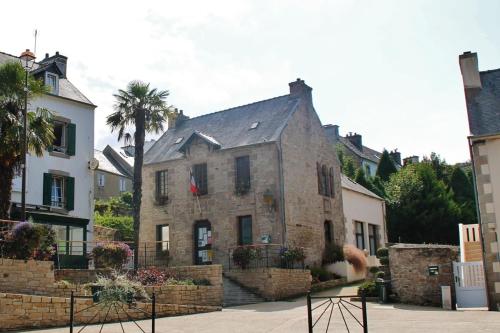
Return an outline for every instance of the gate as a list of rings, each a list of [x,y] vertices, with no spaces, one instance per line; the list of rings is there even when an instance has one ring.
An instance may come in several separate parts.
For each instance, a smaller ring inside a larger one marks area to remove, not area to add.
[[[487,307],[487,300],[483,264],[480,260],[476,262],[453,262],[453,266],[455,282],[456,298],[457,308],[468,308]]]
[[[309,292],[307,295],[308,329],[308,333],[319,332],[337,332],[339,327],[335,322],[340,322],[340,325],[344,326],[347,332],[358,332],[368,333],[366,302],[365,292],[362,292],[360,306],[351,302],[351,298],[357,298],[360,296],[312,296]],[[313,300],[321,300],[313,304]]]

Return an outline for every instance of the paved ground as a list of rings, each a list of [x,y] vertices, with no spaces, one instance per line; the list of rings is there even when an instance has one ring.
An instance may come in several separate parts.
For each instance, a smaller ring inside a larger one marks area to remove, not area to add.
[[[236,332],[248,333],[267,332],[307,332],[307,318],[305,297],[289,302],[272,302],[229,308],[219,312],[195,315],[158,319],[156,332],[178,333],[183,332],[217,333]],[[475,332],[500,332],[500,313],[483,311],[445,311],[438,308],[410,306],[404,305],[380,305],[373,303],[368,304],[368,314],[369,332],[391,333],[438,332],[470,333]],[[347,332],[340,313],[337,309],[333,312],[329,332]],[[325,292],[321,294],[352,294],[355,288],[345,287]],[[344,311],[351,332],[363,332],[348,313]],[[123,332],[118,324],[107,325],[103,328],[102,333]],[[320,327],[314,332],[325,332],[329,314],[329,309],[319,323]],[[132,324],[125,324],[125,332],[140,332],[138,328]],[[58,332],[69,332],[68,328],[35,331],[39,333]],[[93,327],[84,329],[82,333],[99,332],[100,327]],[[360,318],[360,311],[347,305],[356,316]],[[141,326],[147,327],[146,332],[150,332],[149,322],[141,322]],[[316,305],[322,304],[317,300]]]

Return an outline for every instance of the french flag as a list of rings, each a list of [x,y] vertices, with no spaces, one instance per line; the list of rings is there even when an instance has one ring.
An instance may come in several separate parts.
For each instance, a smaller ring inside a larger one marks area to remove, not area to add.
[[[197,187],[195,179],[193,175],[192,170],[190,170],[190,191],[194,194],[192,195],[197,195],[197,194],[199,191],[198,187]]]

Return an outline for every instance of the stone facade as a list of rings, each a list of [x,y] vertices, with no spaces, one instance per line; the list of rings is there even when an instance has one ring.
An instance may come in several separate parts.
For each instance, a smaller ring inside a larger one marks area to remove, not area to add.
[[[389,261],[393,292],[398,296],[401,302],[420,305],[430,305],[441,306],[441,286],[451,286],[453,296],[454,284],[454,280],[452,262],[457,261],[459,253],[458,247],[454,246],[438,245],[425,245],[400,244],[389,247]],[[436,275],[429,275],[429,266],[437,266],[439,273]]]
[[[0,293],[0,331],[40,328],[47,327],[66,326],[69,324],[69,307],[70,299],[68,298]],[[82,324],[86,322],[93,323],[101,322],[106,319],[107,323],[119,320],[125,321],[126,315],[121,311],[115,312],[110,310],[108,314],[99,307],[91,307],[93,303],[92,299],[75,299],[75,323]],[[221,307],[209,306],[168,304],[156,304],[156,312],[158,317],[172,316],[217,311],[221,309]],[[132,309],[126,309],[129,316],[135,319],[142,319],[147,318],[145,313]],[[151,314],[151,303],[138,303],[134,306]],[[96,316],[96,311],[100,311],[100,314]]]
[[[114,197],[118,197],[124,192],[132,192],[132,179],[124,175],[120,175],[102,170],[99,169],[94,172],[94,199],[101,199],[105,200]],[[120,188],[120,184],[121,178],[125,183],[125,187],[123,192]],[[104,186],[99,186],[99,177],[104,177]]]
[[[29,260],[0,259],[0,292],[6,292],[21,293],[41,295],[49,295],[53,293],[55,288],[54,284],[55,282],[53,262]]]
[[[309,270],[286,269],[272,268],[255,268],[257,269],[235,270],[225,272],[225,276],[248,288],[252,289],[258,294],[267,300],[273,301],[285,299],[305,294],[310,290],[312,277]]]
[[[184,279],[188,278],[195,279],[207,279],[212,286],[223,286],[222,271],[222,265],[201,265],[199,266],[181,266],[160,268],[168,274],[176,276],[177,278]]]
[[[141,242],[157,241],[157,225],[169,225],[170,258],[173,265],[188,265],[195,262],[195,245],[194,234],[197,221],[209,221],[211,229],[212,262],[227,265],[229,249],[238,245],[238,216],[252,216],[252,243],[257,244],[266,239],[274,244],[304,247],[307,255],[306,264],[320,264],[325,244],[324,223],[329,220],[333,226],[334,240],[340,244],[344,243],[344,219],[343,215],[339,164],[334,148],[328,141],[322,129],[322,125],[312,105],[311,88],[301,81],[291,84],[291,99],[297,106],[283,128],[277,127],[274,132],[280,133],[279,140],[225,149],[215,149],[198,137],[190,142],[188,152],[181,158],[172,159],[162,162],[145,164],[143,170],[143,197],[141,211]],[[249,155],[251,189],[242,196],[235,193],[235,158]],[[197,198],[189,190],[190,169],[197,163],[207,163],[208,193]],[[318,194],[317,162],[334,169],[334,194],[332,198]],[[168,169],[168,202],[159,206],[155,201],[155,172]],[[265,194],[272,197],[272,202],[265,200]],[[148,154],[156,148],[152,147]]]
[[[150,296],[154,292],[156,296],[156,301],[159,303],[171,304],[195,305],[222,306],[223,298],[223,290],[222,285],[215,286],[179,285],[165,285],[161,286],[147,286],[146,290]]]

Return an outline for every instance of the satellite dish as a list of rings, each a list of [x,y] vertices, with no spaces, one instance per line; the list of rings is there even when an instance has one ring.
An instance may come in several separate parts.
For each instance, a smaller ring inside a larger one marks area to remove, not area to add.
[[[88,163],[89,164],[89,168],[92,170],[96,170],[99,166],[99,162],[96,158],[92,158]]]

